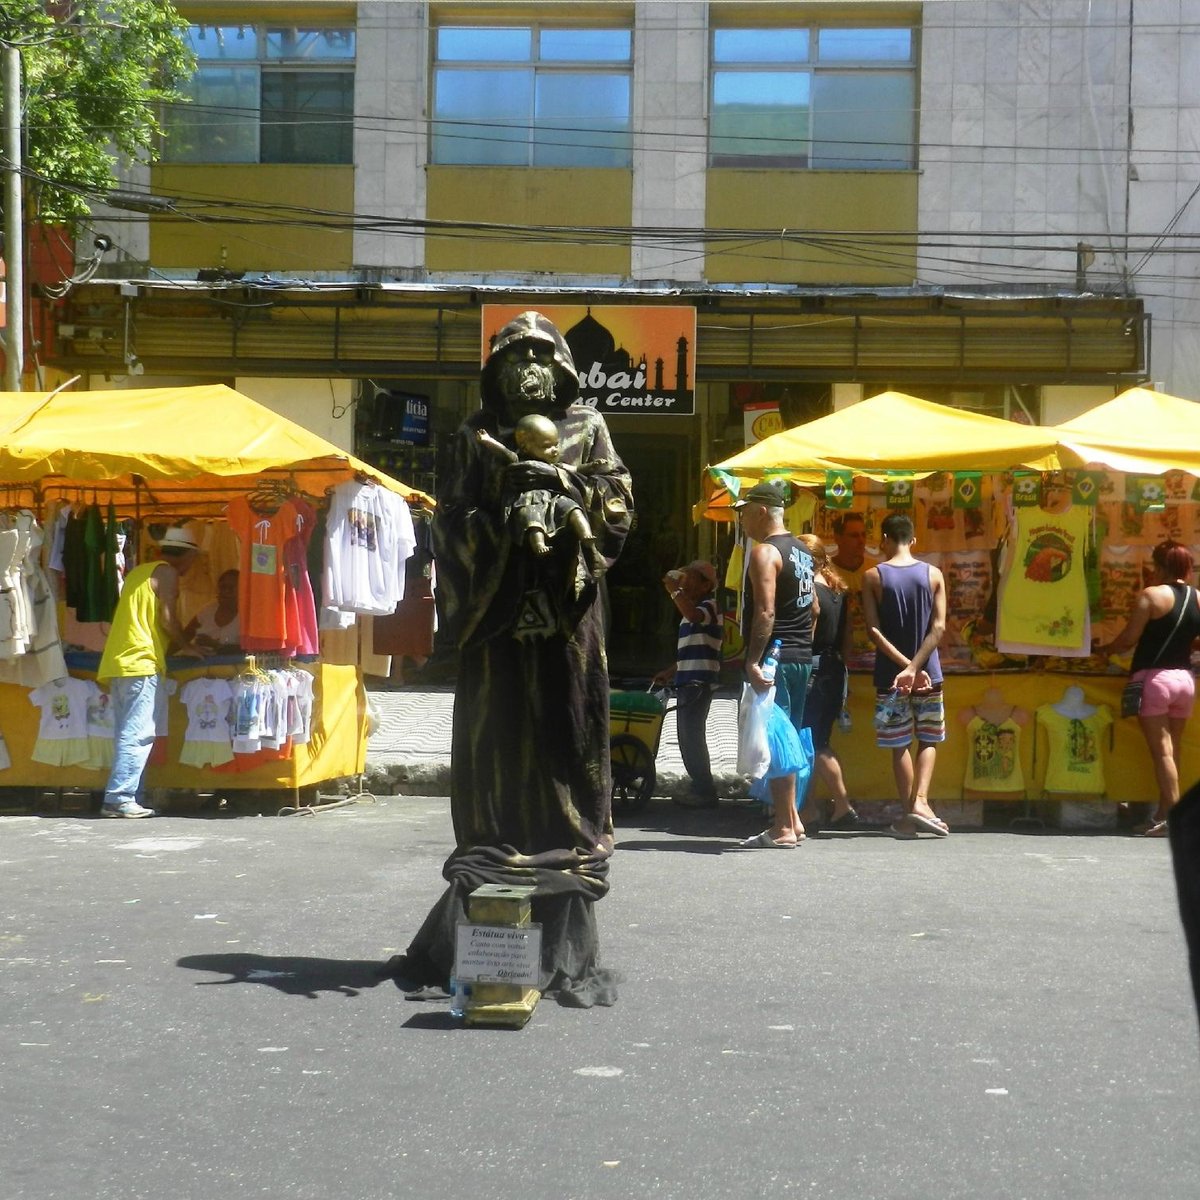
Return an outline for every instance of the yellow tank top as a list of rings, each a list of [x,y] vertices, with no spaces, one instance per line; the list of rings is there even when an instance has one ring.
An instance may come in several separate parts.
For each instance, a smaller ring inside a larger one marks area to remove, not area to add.
[[[158,597],[151,584],[151,577],[161,562],[151,562],[137,567],[128,573],[105,645],[97,676],[99,680],[145,676],[165,673],[167,640],[158,620]]]
[[[1011,653],[1043,653],[1083,657],[1090,653],[1087,587],[1083,564],[1091,512],[1078,504],[1062,514],[1050,514],[1037,507],[1015,509],[1015,535],[1000,587],[996,649]]]
[[[1083,720],[1064,716],[1050,703],[1036,709],[1036,719],[1046,731],[1048,754],[1042,790],[1049,792],[1103,794],[1106,789],[1103,756],[1102,736],[1112,722],[1111,710],[1105,705],[1097,706],[1094,712]]]

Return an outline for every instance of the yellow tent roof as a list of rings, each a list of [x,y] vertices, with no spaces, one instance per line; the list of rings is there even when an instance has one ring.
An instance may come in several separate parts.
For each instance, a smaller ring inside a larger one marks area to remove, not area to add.
[[[800,485],[823,483],[827,469],[850,469],[860,474],[885,478],[889,471],[910,471],[918,475],[943,470],[1004,470],[1023,465],[1039,469],[1055,469],[1058,465],[1053,432],[1037,426],[1025,425],[956,409],[890,390],[837,412],[771,436],[709,469],[719,478],[733,476],[746,480],[765,477],[787,478]]]
[[[1129,473],[1160,474],[1169,470],[1178,470],[1200,476],[1200,403],[1144,388],[1133,388],[1079,416],[1052,429],[1065,453],[1077,456],[1081,464],[1096,465]]]
[[[197,516],[218,513],[227,501],[273,475],[292,478],[300,489],[314,496],[362,471],[401,496],[421,495],[310,431],[223,384],[190,387],[53,393],[0,393],[0,484],[39,486],[44,493],[98,489],[127,507],[135,498],[144,509]]]

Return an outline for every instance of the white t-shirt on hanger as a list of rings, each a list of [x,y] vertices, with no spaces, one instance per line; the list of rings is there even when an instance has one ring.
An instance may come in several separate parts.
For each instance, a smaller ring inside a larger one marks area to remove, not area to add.
[[[413,524],[406,502],[398,495],[377,484],[351,480],[334,488],[327,522],[322,602],[326,606],[356,613],[390,615],[404,595],[404,565],[416,545]]]

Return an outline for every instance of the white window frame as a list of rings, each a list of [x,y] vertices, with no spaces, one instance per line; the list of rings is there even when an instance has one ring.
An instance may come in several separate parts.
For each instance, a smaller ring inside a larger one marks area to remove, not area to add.
[[[289,74],[335,74],[349,77],[353,85],[357,50],[357,31],[353,26],[308,24],[296,27],[265,21],[224,25],[201,23],[190,26],[189,35],[197,56],[196,79],[206,70],[221,67],[254,71],[256,76],[256,96],[253,118],[252,151],[248,146],[246,154],[227,157],[172,156],[170,136],[164,140],[162,161],[169,164],[194,165],[353,165],[353,97],[345,121],[350,127],[348,156],[336,160],[263,158],[263,83],[267,77]],[[311,34],[330,33],[349,35],[354,40],[353,51],[346,56],[271,55],[268,49],[269,37],[287,29]],[[223,47],[226,34],[234,30],[238,41],[250,38],[257,51],[252,55],[231,54],[228,58],[213,51]],[[184,103],[167,107],[163,121],[169,133],[172,114],[177,114],[182,122],[188,122],[189,113],[220,112],[220,105],[210,109]],[[248,112],[241,114],[250,123]],[[232,117],[240,115],[227,109]]]
[[[572,26],[551,23],[523,22],[504,26],[487,24],[443,24],[433,27],[430,42],[430,116],[429,135],[430,161],[433,165],[535,167],[546,165],[539,162],[539,147],[554,145],[571,148],[571,129],[538,122],[536,111],[538,77],[602,74],[625,79],[628,89],[626,129],[612,131],[615,138],[624,138],[624,145],[614,146],[610,154],[619,161],[607,165],[629,168],[632,164],[634,35],[629,26],[596,24]],[[507,72],[530,78],[529,103],[523,124],[508,127],[525,131],[524,138],[497,138],[497,144],[507,147],[525,146],[521,161],[480,161],[476,158],[462,159],[439,153],[439,127],[480,125],[481,140],[486,140],[487,120],[485,114],[470,118],[439,116],[438,76],[441,70]],[[528,59],[438,59],[440,32],[455,29],[485,29],[494,28],[519,29],[530,33],[530,51]],[[629,37],[629,53],[626,59],[541,59],[542,34],[568,32],[572,30],[622,33]],[[551,165],[583,170],[593,164],[585,162],[558,162]],[[550,139],[542,137],[549,129],[555,132]],[[586,155],[586,142],[576,145]]]
[[[916,168],[918,148],[917,108],[919,100],[919,29],[916,25],[840,26],[796,24],[774,30],[763,27],[762,33],[802,32],[807,35],[808,57],[769,61],[717,62],[717,40],[722,32],[733,31],[749,32],[749,28],[721,26],[711,30],[710,47],[709,115],[710,125],[708,160],[710,166],[757,169],[777,167],[796,170],[910,170]],[[814,148],[824,143],[835,144],[840,139],[820,137],[820,112],[816,103],[816,84],[818,79],[851,72],[877,76],[903,74],[911,78],[913,108],[906,154],[898,153],[892,159],[873,166],[851,161],[842,167],[823,161],[814,164]],[[763,73],[792,74],[809,79],[807,136],[796,139],[796,153],[786,155],[738,153],[729,150],[717,150],[716,141],[734,140],[712,132],[717,111],[716,90],[719,75],[753,75]],[[835,32],[851,32],[858,29],[901,30],[910,36],[909,59],[851,58],[821,59],[820,54],[820,34]]]

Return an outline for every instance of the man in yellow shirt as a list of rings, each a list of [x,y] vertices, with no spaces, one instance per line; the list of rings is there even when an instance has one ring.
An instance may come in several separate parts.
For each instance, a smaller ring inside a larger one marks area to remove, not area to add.
[[[179,578],[192,566],[199,552],[194,535],[182,528],[169,528],[160,543],[162,560],[140,565],[127,574],[106,642],[97,678],[108,683],[114,722],[114,757],[101,811],[104,817],[137,818],[155,816],[154,810],[141,805],[142,780],[155,738],[154,700],[165,675],[168,648],[175,644],[185,652],[200,653],[189,645],[176,613]]]

